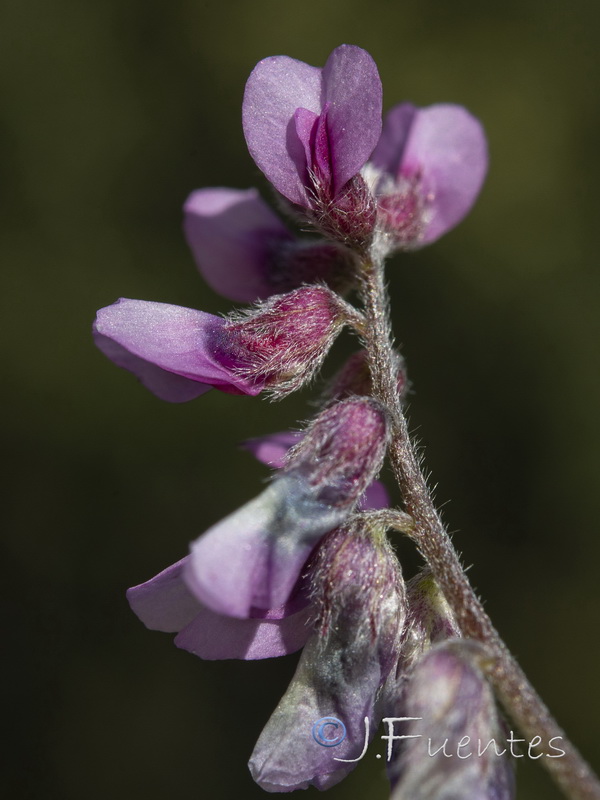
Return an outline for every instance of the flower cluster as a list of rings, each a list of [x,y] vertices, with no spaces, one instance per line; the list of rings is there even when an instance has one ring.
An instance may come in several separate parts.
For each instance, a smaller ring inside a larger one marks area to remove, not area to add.
[[[495,731],[499,724],[491,691],[475,661],[436,582],[426,570],[405,586],[399,562],[386,536],[388,494],[377,478],[389,445],[390,411],[374,390],[373,363],[365,347],[369,337],[365,315],[346,299],[360,287],[364,268],[392,252],[420,247],[437,239],[466,216],[480,189],[487,167],[486,141],[479,122],[461,107],[441,104],[422,109],[406,103],[394,107],[382,122],[382,89],[377,69],[369,53],[345,44],[333,50],[322,70],[282,55],[262,60],[248,77],[243,104],[243,127],[250,154],[277,193],[279,205],[292,225],[312,228],[313,236],[296,235],[253,189],[206,188],[194,192],[185,203],[184,230],[198,268],[208,283],[227,298],[251,305],[223,317],[163,303],[125,299],[99,311],[93,330],[97,346],[115,363],[128,370],[161,399],[185,402],[213,388],[229,393],[281,397],[305,384],[319,369],[336,336],[347,326],[363,344],[322,391],[319,412],[304,430],[248,440],[246,448],[274,469],[272,480],[261,493],[192,542],[188,555],[150,580],[127,591],[131,608],[149,628],[176,633],[175,645],[205,659],[261,659],[303,650],[293,680],[258,740],[249,764],[254,779],[267,791],[288,791],[313,785],[324,790],[338,781],[355,765],[364,744],[387,714],[432,717],[451,735]],[[389,767],[396,798],[511,798],[510,765],[471,761],[466,774],[417,757],[407,747]],[[337,747],[310,734],[314,724],[329,717],[344,724],[345,736]],[[408,388],[404,362],[397,352],[392,380],[401,399]],[[458,788],[452,796],[445,790],[449,780]]]

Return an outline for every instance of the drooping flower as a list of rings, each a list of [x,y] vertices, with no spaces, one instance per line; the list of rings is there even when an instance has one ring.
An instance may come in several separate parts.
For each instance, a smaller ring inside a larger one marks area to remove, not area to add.
[[[458,798],[475,798],[479,800],[514,800],[514,765],[502,741],[506,740],[492,690],[480,667],[481,660],[486,658],[485,651],[473,641],[450,639],[436,645],[419,660],[409,681],[405,686],[398,716],[415,718],[405,724],[402,735],[412,737],[405,740],[389,768],[392,783],[397,783],[391,800],[454,800]]]
[[[373,153],[367,170],[378,198],[378,226],[387,235],[391,249],[410,249],[433,242],[461,221],[471,208],[480,190],[487,171],[488,160],[486,139],[480,122],[461,106],[450,104],[439,104],[420,109],[409,103],[403,103],[391,109],[385,118],[381,137]]]
[[[222,318],[200,311],[162,303],[123,299],[99,311],[93,328],[96,345],[116,364],[134,373],[146,387],[163,400],[182,402],[197,397],[213,387],[228,393],[256,395],[265,388],[280,396],[297,388],[315,373],[344,323],[344,304],[334,293],[322,286],[306,286],[285,295],[274,296],[243,314],[235,314]]]
[[[365,740],[372,737],[378,725],[377,696],[393,663],[405,612],[404,586],[396,558],[384,535],[377,535],[368,521],[370,515],[359,515],[348,525],[329,534],[319,548],[313,573],[314,598],[318,611],[317,627],[304,648],[295,674],[285,694],[262,732],[251,757],[249,767],[256,782],[267,791],[290,791],[313,785],[322,790],[335,784],[354,768],[363,751]],[[315,735],[314,727],[328,718],[337,726],[343,726],[344,735],[332,743],[329,736]]]
[[[370,235],[375,220],[371,196],[358,174],[377,144],[381,131],[382,89],[376,65],[367,52],[355,46],[343,45],[331,52],[323,70],[285,56],[274,56],[259,62],[248,79],[243,102],[243,126],[249,150],[256,163],[276,189],[296,206],[315,212],[320,226],[337,239],[359,241]]]
[[[216,525],[194,542],[184,576],[191,591],[203,603],[216,612],[236,617],[248,617],[255,606],[262,609],[277,608],[285,603],[311,552],[324,535],[344,522],[380,469],[384,457],[387,440],[387,418],[381,406],[371,398],[351,398],[323,411],[312,423],[283,469],[259,496]]]
[[[186,238],[200,272],[211,287],[224,296],[236,301],[251,302],[294,289],[320,280],[339,292],[347,287],[353,276],[352,253],[334,243],[315,239],[297,239],[265,202],[260,197],[255,189],[241,190],[225,188],[207,188],[192,192],[184,206],[184,230]]]
[[[260,495],[210,529],[191,545],[191,554],[143,584],[129,590],[128,597],[134,611],[151,629],[179,632],[176,644],[206,658],[255,658],[281,654],[301,646],[308,634],[305,616],[296,616],[308,602],[301,590],[295,591],[304,566],[316,545],[325,534],[345,521],[379,470],[385,452],[387,429],[386,415],[375,401],[365,398],[354,398],[324,411],[308,428],[298,452]],[[211,649],[210,636],[224,616],[254,620],[253,626],[225,625],[232,637],[224,639],[222,648]]]

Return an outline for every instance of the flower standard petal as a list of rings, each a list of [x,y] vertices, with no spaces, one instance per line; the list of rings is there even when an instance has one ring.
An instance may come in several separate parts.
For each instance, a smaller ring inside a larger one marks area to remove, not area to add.
[[[170,304],[124,299],[99,311],[94,326],[95,341],[99,348],[119,365],[133,371],[151,391],[160,390],[159,396],[167,400],[180,399],[181,382],[177,382],[171,396],[172,382],[167,378],[170,373],[201,385],[198,395],[213,386],[225,392],[256,395],[264,388],[261,382],[244,379],[235,369],[236,361],[231,342],[227,342],[224,330],[225,320],[207,313]],[[162,370],[167,376],[160,376],[156,369]]]
[[[184,231],[198,268],[211,287],[224,296],[236,301],[252,302],[259,298],[265,298],[274,293],[273,283],[270,279],[271,258],[277,247],[294,241],[292,234],[254,189],[240,190],[225,188],[208,188],[195,191],[188,198],[184,206]]]
[[[399,174],[406,144],[411,127],[418,110],[412,103],[402,103],[392,108],[384,118],[381,136],[371,156],[371,163],[396,178]]]

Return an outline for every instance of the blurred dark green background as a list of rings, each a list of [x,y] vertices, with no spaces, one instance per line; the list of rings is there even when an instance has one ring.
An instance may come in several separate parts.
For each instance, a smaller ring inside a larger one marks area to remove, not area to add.
[[[191,539],[260,490],[267,471],[235,446],[247,437],[292,426],[311,413],[306,393],[277,405],[215,392],[182,407],[161,403],[93,349],[89,330],[96,309],[122,296],[177,303],[220,313],[231,307],[199,279],[180,232],[181,206],[188,192],[204,185],[266,186],[246,151],[239,117],[244,82],[257,60],[281,52],[320,66],[332,48],[345,41],[368,48],[380,67],[386,108],[405,98],[422,105],[444,100],[465,104],[482,119],[489,135],[492,169],[479,203],[466,222],[435,246],[389,264],[395,324],[414,386],[409,413],[449,527],[496,624],[559,720],[591,762],[600,763],[598,687],[600,395],[598,347],[600,209],[598,4],[587,0],[328,1],[234,0],[4,0],[0,14],[0,166],[5,480],[3,662],[8,724],[2,771],[16,797],[70,800],[116,798],[262,797],[245,768],[254,742],[294,670],[294,658],[262,663],[202,662],[174,648],[169,635],[147,632],[129,611],[123,593],[184,554]],[[385,798],[385,784],[372,755],[329,798]],[[521,800],[551,800],[559,796],[538,765],[519,765]],[[326,368],[332,372],[348,344],[338,346]],[[410,547],[402,543],[401,556],[414,568]]]

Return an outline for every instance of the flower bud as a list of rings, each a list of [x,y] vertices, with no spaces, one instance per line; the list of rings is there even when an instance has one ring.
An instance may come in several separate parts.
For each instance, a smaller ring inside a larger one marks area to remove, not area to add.
[[[362,349],[351,355],[326,388],[323,394],[323,401],[327,402],[336,399],[341,399],[353,395],[370,396],[373,392],[371,375],[368,363],[366,350]],[[393,366],[396,377],[397,388],[399,397],[402,401],[408,390],[408,381],[404,359],[398,351],[393,351]]]
[[[249,763],[253,778],[267,791],[289,791],[313,785],[322,790],[338,782],[355,766],[379,722],[376,707],[377,695],[386,676],[405,616],[404,587],[397,560],[382,531],[372,528],[372,515],[359,515],[351,524],[329,534],[319,548],[312,573],[314,595],[318,616],[317,628],[306,644],[289,688],[262,732]],[[329,717],[346,733],[334,747],[313,734],[315,723],[324,722]]]
[[[305,476],[319,500],[333,506],[350,506],[354,505],[381,468],[386,449],[388,434],[387,419],[383,408],[375,399],[364,397],[353,397],[330,406],[324,410],[311,425],[303,438],[291,453],[285,468],[286,472]]]
[[[377,648],[383,676],[386,676],[396,658],[406,615],[405,589],[398,562],[385,534],[386,528],[381,523],[377,514],[362,513],[355,516],[344,526],[328,534],[318,549],[312,567],[313,602],[316,606],[318,627],[322,641],[345,630],[347,638],[358,648],[367,640]]]
[[[274,396],[281,397],[297,389],[314,375],[345,322],[344,304],[333,292],[323,286],[305,286],[284,295],[276,295],[255,307],[235,315],[230,315],[223,330],[222,336],[228,347],[233,349],[237,372],[252,381],[262,383]]]
[[[405,740],[398,758],[392,762],[389,770],[392,783],[398,781],[391,800],[455,800],[459,798],[476,798],[480,800],[511,800],[514,796],[514,782],[513,765],[508,755],[492,690],[478,665],[486,652],[473,642],[453,639],[436,645],[418,663],[405,689],[402,716],[416,718],[407,724],[403,735],[412,737]]]
[[[460,628],[452,611],[430,570],[426,568],[412,578],[407,584],[408,606],[409,607],[407,621],[404,632],[399,669],[407,673],[417,660],[435,643],[446,639],[462,637]]]

